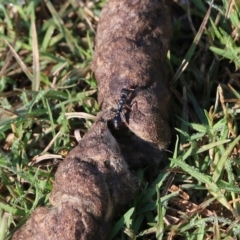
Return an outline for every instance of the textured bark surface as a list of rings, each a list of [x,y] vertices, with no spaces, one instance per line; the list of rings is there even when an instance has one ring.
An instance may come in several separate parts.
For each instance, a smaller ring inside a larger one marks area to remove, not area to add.
[[[13,240],[33,240],[37,239],[52,240],[106,240],[111,224],[111,220],[118,205],[127,203],[133,196],[139,185],[137,178],[128,170],[127,162],[131,167],[145,165],[151,162],[159,163],[162,155],[162,150],[168,145],[170,137],[168,122],[169,95],[166,86],[167,81],[166,70],[166,56],[171,34],[171,27],[169,11],[163,0],[110,0],[102,12],[102,16],[98,26],[93,67],[99,87],[99,103],[101,107],[101,111],[91,129],[58,167],[52,192],[50,198],[51,207],[47,208],[40,207],[36,209],[27,222],[13,236]],[[121,112],[123,119],[120,129],[114,129],[112,122],[123,87],[131,91]]]
[[[82,240],[105,239],[110,229],[110,222],[114,208],[120,204],[128,202],[133,196],[133,194],[139,186],[138,181],[129,171],[125,162],[121,155],[117,142],[108,129],[106,122],[99,120],[85,136],[60,165],[56,173],[53,189],[50,198],[50,203],[54,206],[50,208],[37,208],[25,225],[15,233],[13,240],[20,240],[41,239],[48,240],[65,240],[80,239]]]
[[[139,149],[143,149],[141,158],[132,160],[126,159],[130,164],[135,165],[142,161],[142,158],[148,158],[151,163],[152,161],[159,162],[160,152],[155,149],[164,149],[169,144],[170,138],[170,131],[168,123],[170,97],[166,86],[167,82],[166,65],[166,57],[169,46],[169,40],[171,36],[171,28],[169,8],[161,0],[136,0],[132,1],[126,0],[117,1],[111,0],[105,7],[102,12],[102,18],[98,25],[95,54],[94,58],[93,67],[99,87],[98,100],[102,109],[109,109],[109,112],[115,108],[120,96],[122,88],[134,89],[127,103],[130,107],[126,108],[124,113],[131,135],[124,131],[130,140],[134,134],[135,151],[132,145],[130,149],[126,149],[126,143],[124,152],[132,151],[139,154]],[[156,153],[149,159],[149,151],[146,152],[142,145],[151,151]],[[111,112],[109,119],[113,117],[115,113]]]

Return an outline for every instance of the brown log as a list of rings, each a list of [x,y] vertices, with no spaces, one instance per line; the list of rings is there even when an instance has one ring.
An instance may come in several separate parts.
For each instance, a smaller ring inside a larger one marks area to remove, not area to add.
[[[90,240],[97,239],[101,240],[105,239],[110,229],[110,223],[114,209],[117,205],[126,203],[131,199],[138,186],[138,180],[129,171],[125,162],[121,155],[117,142],[108,129],[106,122],[100,120],[93,125],[91,130],[86,134],[77,147],[74,148],[60,165],[56,173],[53,189],[50,198],[51,208],[46,208],[40,207],[36,209],[24,226],[17,231],[13,236],[13,240],[33,240],[37,239],[52,240]]]
[[[167,81],[166,58],[171,35],[171,25],[169,9],[163,0],[136,0],[132,1],[126,0],[110,0],[102,11],[102,16],[98,26],[94,59],[93,64],[93,68],[99,86],[98,99],[100,105],[103,110],[109,110],[109,121],[114,115],[113,110],[118,102],[123,88],[134,89],[128,103],[131,109],[126,108],[124,114],[126,118],[127,128],[123,126],[121,130],[124,141],[121,141],[120,146],[127,162],[134,166],[143,164],[143,158],[146,163],[157,162],[161,159],[161,150],[166,148],[170,141],[170,131],[168,123],[170,98],[167,86]]]
[[[169,11],[163,0],[110,0],[102,11],[102,16],[98,26],[93,67],[99,87],[99,93],[98,100],[101,107],[101,111],[91,129],[70,153],[59,166],[55,176],[55,180],[50,198],[51,207],[38,207],[26,223],[13,235],[13,240],[96,240],[106,240],[109,232],[113,215],[119,205],[127,203],[133,196],[139,185],[137,178],[129,171],[126,161],[132,166],[140,166],[152,161],[158,163],[161,157],[162,150],[169,144],[170,132],[168,124],[169,106],[169,94],[167,88],[166,59],[171,33],[171,28]],[[130,89],[131,93],[127,98],[126,104],[120,112],[126,120],[122,122],[120,129],[114,129],[112,122],[122,90],[124,87]]]

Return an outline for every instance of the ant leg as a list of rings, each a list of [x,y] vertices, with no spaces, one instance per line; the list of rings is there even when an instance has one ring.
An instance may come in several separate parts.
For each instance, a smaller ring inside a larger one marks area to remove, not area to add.
[[[118,110],[117,109],[113,107],[113,104],[109,104],[111,105],[110,113],[111,112],[116,114]],[[117,101],[115,101],[115,105],[117,105]]]
[[[124,116],[123,112],[120,113],[121,119],[121,120],[129,129],[129,124],[127,122],[125,115]]]
[[[124,108],[129,110],[131,110],[129,111],[133,113],[131,114],[134,120],[134,112],[135,114],[137,110],[138,112],[138,106],[137,108],[138,104],[137,106],[137,101],[134,101],[130,106],[127,104],[125,104]],[[125,123],[125,124],[129,129],[129,125],[126,119],[124,111],[121,111],[120,114],[121,117],[121,121]]]
[[[138,110],[138,104],[136,100],[130,105],[131,109],[131,110],[135,111]],[[135,106],[133,109],[134,104]]]
[[[138,109],[137,105],[137,101],[134,101],[131,105],[125,104],[124,108],[125,106],[128,110],[132,111],[136,111]],[[135,105],[137,106],[133,108],[134,105]]]

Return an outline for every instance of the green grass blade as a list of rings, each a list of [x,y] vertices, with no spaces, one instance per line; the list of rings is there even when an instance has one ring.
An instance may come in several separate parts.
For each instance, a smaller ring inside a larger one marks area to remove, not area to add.
[[[233,210],[231,206],[228,202],[224,195],[222,194],[221,190],[213,180],[208,176],[204,174],[199,172],[198,169],[194,168],[190,166],[180,159],[174,159],[172,158],[171,160],[194,178],[203,183],[206,184],[207,187],[210,193],[224,206],[229,210],[233,212]]]
[[[222,156],[217,164],[215,168],[215,170],[213,174],[213,178],[212,178],[214,182],[217,182],[219,179],[223,171],[223,170],[225,163],[227,160],[229,156],[233,150],[233,149],[236,145],[237,144],[238,144],[240,139],[240,135],[230,144],[229,144],[228,148],[225,150]]]

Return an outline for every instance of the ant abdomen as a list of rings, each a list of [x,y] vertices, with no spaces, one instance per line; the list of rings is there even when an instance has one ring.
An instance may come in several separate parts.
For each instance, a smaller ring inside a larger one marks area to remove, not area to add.
[[[117,110],[116,108],[115,113],[116,113],[113,119],[113,124],[115,129],[119,129],[120,126],[122,121],[121,116],[122,110],[124,106],[126,103],[127,99],[129,95],[132,90],[130,90],[124,87],[121,91],[121,95],[118,103]]]

